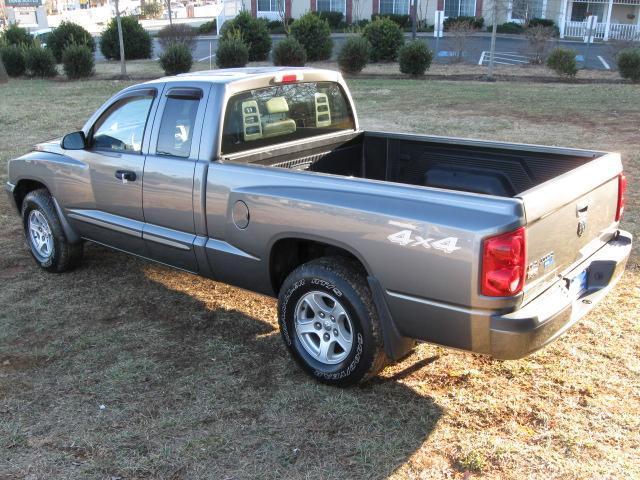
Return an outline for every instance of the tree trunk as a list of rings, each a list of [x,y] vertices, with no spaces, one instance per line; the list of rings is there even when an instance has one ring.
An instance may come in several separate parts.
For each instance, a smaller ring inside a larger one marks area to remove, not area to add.
[[[171,4],[171,0],[167,0],[168,12],[169,22],[171,26],[172,24],[172,15]]]
[[[1,59],[0,60],[0,84],[7,83],[8,81],[8,75],[6,71],[5,67]]]
[[[127,78],[125,54],[123,35],[121,19],[119,8],[119,0],[115,0],[116,22],[117,22],[119,45],[120,49],[121,78]]]
[[[498,13],[498,0],[493,0],[493,5],[492,12],[493,20],[491,40],[490,54],[490,58],[487,76],[487,79],[491,81],[493,80],[494,68],[494,60],[496,37],[497,33]]]

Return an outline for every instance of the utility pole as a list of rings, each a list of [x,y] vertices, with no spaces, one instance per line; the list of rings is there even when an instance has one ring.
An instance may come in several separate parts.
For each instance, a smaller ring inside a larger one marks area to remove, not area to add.
[[[412,40],[416,40],[417,28],[417,4],[419,0],[412,0],[411,10],[412,26]]]
[[[117,24],[120,55],[121,69],[121,78],[123,79],[127,78],[125,55],[122,26],[120,13],[119,8],[119,0],[115,0],[115,4],[116,22]]]
[[[493,0],[492,17],[492,30],[490,52],[489,66],[487,76],[487,80],[493,81],[494,65],[494,59],[496,38],[497,34],[498,12],[498,4],[499,0]]]

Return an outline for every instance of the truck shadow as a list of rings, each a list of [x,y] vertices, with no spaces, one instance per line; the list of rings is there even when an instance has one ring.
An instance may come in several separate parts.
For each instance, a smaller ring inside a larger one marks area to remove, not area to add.
[[[87,478],[207,478],[387,478],[427,442],[444,411],[432,398],[403,384],[400,379],[436,360],[431,357],[393,375],[377,379],[361,387],[339,389],[319,384],[301,371],[288,354],[279,336],[274,300],[126,256],[91,244],[81,268],[67,275],[55,276],[40,272],[25,254],[19,259],[26,272],[16,273],[13,282],[22,282],[21,292],[37,292],[47,298],[47,308],[41,311],[38,330],[13,314],[4,318],[5,326],[15,330],[15,340],[6,344],[7,382],[14,386],[5,400],[11,405],[29,405],[20,419],[9,411],[6,421],[20,429],[48,433],[44,439],[37,436],[15,450],[16,459],[37,452],[51,477],[70,478],[79,461]],[[17,357],[36,358],[45,349],[47,358],[18,369]],[[80,460],[67,450],[71,443],[85,450]],[[19,308],[23,297],[5,297]],[[96,416],[97,406],[105,403],[106,409]],[[21,468],[18,459],[9,472]]]
[[[216,409],[193,426],[198,433],[188,443],[203,449],[192,463],[184,466],[186,472],[207,469],[209,478],[386,478],[407,461],[411,455],[426,442],[443,413],[433,399],[403,384],[400,380],[435,361],[434,356],[415,363],[389,377],[379,377],[361,387],[339,389],[319,384],[301,371],[290,357],[282,343],[277,326],[275,300],[207,280],[153,266],[141,267],[148,282],[143,297],[170,298],[171,309],[156,302],[145,306],[145,321],[159,326],[165,338],[163,351],[153,354],[172,373],[168,388],[186,378],[195,385],[198,399],[211,398]],[[187,315],[175,315],[175,304]],[[222,437],[225,448],[219,448]]]

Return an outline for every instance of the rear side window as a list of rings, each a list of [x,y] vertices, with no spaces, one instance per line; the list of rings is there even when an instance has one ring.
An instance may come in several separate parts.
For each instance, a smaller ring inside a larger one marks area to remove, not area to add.
[[[222,154],[229,154],[314,136],[335,132],[355,129],[353,114],[344,92],[338,84],[331,82],[308,82],[276,86],[242,92],[231,97],[227,105],[223,127]]]
[[[140,152],[149,111],[154,97],[150,95],[128,97],[117,101],[107,109],[93,127],[92,148],[106,150],[136,153]]]
[[[156,151],[160,155],[167,155],[187,158],[190,154],[191,147],[196,117],[199,104],[199,98],[177,98],[169,97],[166,102],[161,122]]]

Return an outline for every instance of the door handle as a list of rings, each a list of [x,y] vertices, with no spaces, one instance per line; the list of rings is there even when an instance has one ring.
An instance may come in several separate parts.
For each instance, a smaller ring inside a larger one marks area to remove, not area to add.
[[[116,171],[115,176],[117,179],[122,180],[123,183],[127,183],[129,181],[135,181],[137,177],[136,176],[135,172],[131,171],[123,170],[120,170]]]

